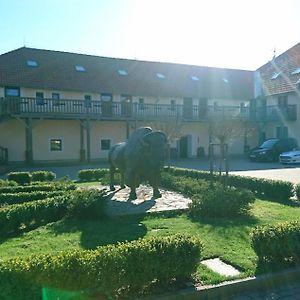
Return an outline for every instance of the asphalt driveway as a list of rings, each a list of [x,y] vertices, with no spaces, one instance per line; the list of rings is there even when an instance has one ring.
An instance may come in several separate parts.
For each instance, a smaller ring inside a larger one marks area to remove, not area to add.
[[[229,166],[230,174],[235,174],[245,176],[250,176],[278,180],[286,180],[295,183],[300,183],[300,165],[283,165],[277,162],[268,163],[260,162],[252,162],[243,157],[235,157],[229,159]],[[47,170],[52,171],[57,174],[57,178],[61,178],[67,176],[71,179],[76,180],[79,170],[84,169],[91,169],[95,168],[108,167],[108,163],[102,162],[104,163],[94,163],[83,165],[73,165],[67,164],[63,166],[52,166],[48,165],[32,166],[11,166],[9,171],[24,171]],[[185,168],[209,171],[209,163],[208,159],[203,158],[201,159],[190,159],[174,160],[170,162],[170,165]],[[216,160],[214,163],[214,171],[219,171],[221,161]],[[1,179],[6,178],[6,174],[0,176]],[[225,167],[223,162],[222,169],[224,172]]]

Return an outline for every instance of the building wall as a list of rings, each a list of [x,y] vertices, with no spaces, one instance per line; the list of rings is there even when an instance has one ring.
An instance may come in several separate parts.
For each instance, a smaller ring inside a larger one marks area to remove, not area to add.
[[[9,162],[20,162],[24,161],[25,157],[25,124],[21,120],[12,119],[8,120],[0,121],[0,146],[8,149],[8,156]]]
[[[33,161],[48,161],[71,160],[79,160],[80,148],[80,125],[79,121],[73,120],[34,120],[33,123],[32,137],[33,141]],[[50,139],[62,139],[62,151],[50,151]]]

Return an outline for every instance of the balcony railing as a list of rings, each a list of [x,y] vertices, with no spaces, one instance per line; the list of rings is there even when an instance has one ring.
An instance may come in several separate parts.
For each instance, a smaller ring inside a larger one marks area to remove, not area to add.
[[[61,99],[53,99],[27,98],[22,97],[20,98],[0,98],[0,115],[18,115],[26,117],[72,118],[81,118],[102,119],[114,120],[118,119],[125,120],[164,120],[167,118],[178,119],[188,121],[197,121],[206,120],[210,118],[222,118],[226,117],[259,120],[275,121],[282,116],[290,120],[296,120],[296,105],[289,105],[286,110],[280,109],[276,106],[266,107],[253,110],[253,108],[236,106],[198,106],[155,104],[134,103],[126,102],[110,102],[81,100]]]

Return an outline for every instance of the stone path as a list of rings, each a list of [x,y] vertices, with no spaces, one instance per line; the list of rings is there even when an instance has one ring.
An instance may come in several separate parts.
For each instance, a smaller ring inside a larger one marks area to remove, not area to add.
[[[110,197],[107,202],[106,211],[108,215],[113,216],[154,212],[185,209],[188,208],[188,205],[192,200],[178,193],[161,189],[160,190],[162,197],[155,199],[152,196],[152,188],[147,185],[141,185],[136,191],[137,195],[137,199],[128,201],[130,190],[127,186],[125,189],[118,189],[114,192],[110,192]]]
[[[218,258],[213,258],[215,259],[211,259],[203,260],[201,263],[213,271],[221,275],[228,276],[236,276],[240,274],[240,273],[237,269],[230,265],[225,263]]]

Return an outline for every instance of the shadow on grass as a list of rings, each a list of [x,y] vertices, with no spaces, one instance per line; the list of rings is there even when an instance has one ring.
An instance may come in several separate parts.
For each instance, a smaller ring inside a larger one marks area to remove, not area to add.
[[[50,229],[57,235],[68,232],[81,232],[80,243],[83,248],[88,249],[94,249],[99,246],[116,243],[118,242],[135,240],[146,235],[147,231],[146,227],[140,222],[143,220],[143,216],[139,215],[130,216],[113,218],[104,218],[100,220],[76,220],[66,219],[53,224]]]

